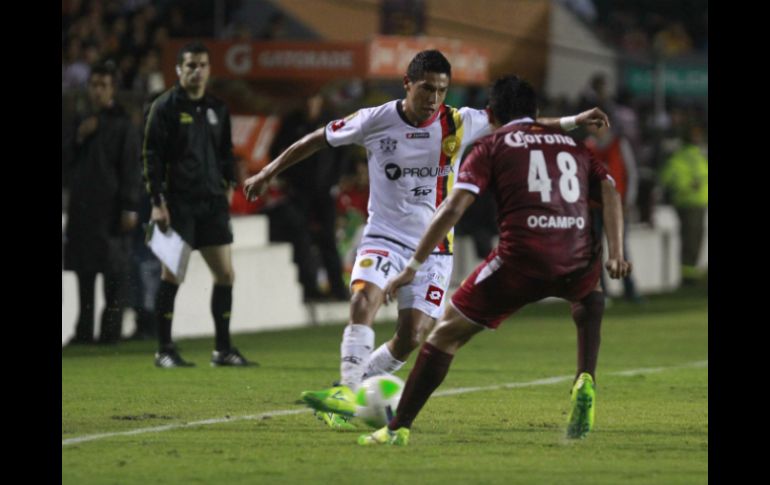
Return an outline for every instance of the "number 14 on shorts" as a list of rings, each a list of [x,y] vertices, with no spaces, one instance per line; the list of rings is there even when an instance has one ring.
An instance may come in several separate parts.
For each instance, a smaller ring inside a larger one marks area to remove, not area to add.
[[[373,259],[369,258],[364,259],[359,263],[361,267],[366,268],[370,267],[375,264],[375,270],[383,273],[386,279],[388,275],[391,268],[391,261],[386,261],[383,265],[383,258],[378,255],[373,257],[376,258],[376,263]]]

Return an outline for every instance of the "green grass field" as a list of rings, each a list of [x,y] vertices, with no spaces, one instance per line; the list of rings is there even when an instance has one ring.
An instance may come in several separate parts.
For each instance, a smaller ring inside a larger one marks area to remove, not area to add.
[[[66,348],[62,350],[62,484],[232,483],[384,483],[671,484],[708,482],[708,302],[705,287],[650,298],[644,307],[617,302],[606,311],[598,373],[596,428],[587,439],[575,442],[564,439],[570,385],[569,381],[485,390],[432,398],[414,424],[409,447],[357,447],[358,433],[327,429],[297,402],[301,390],[325,387],[337,378],[341,325],[235,336],[234,342],[245,355],[262,363],[258,368],[211,368],[208,364],[213,339],[180,340],[182,355],[198,364],[192,369],[155,369],[152,364],[153,342],[133,342],[114,347]],[[530,305],[495,332],[483,332],[459,352],[439,392],[461,387],[488,387],[574,374],[576,336],[566,303]],[[392,335],[393,324],[375,325],[378,345]],[[399,374],[405,380],[415,356]]]

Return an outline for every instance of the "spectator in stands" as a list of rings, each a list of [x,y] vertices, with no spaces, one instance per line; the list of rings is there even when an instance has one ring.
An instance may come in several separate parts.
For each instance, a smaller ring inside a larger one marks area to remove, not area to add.
[[[338,247],[343,258],[344,276],[349,284],[350,277],[356,257],[356,250],[361,239],[368,216],[369,184],[368,167],[367,161],[364,155],[353,162],[353,172],[341,175],[336,196],[337,228],[337,235]]]
[[[293,260],[298,270],[299,281],[303,289],[303,300],[307,302],[318,300],[323,296],[318,287],[318,268],[312,253],[312,241],[311,236],[305,215],[300,212],[296,204],[292,204],[285,193],[281,183],[277,180],[270,186],[266,194],[255,201],[248,201],[243,193],[243,182],[248,177],[248,173],[245,161],[239,159],[237,167],[238,184],[235,189],[230,209],[232,214],[241,215],[262,213],[268,217],[269,225],[269,241],[274,242],[289,242],[293,249]]]
[[[588,85],[584,88],[580,95],[578,106],[579,110],[587,109],[594,106],[600,106],[604,108],[609,108],[611,104],[610,96],[608,91],[607,78],[604,73],[598,72],[593,75],[590,80]]]
[[[656,50],[666,58],[681,56],[690,53],[693,48],[693,43],[691,38],[684,26],[681,22],[671,22],[662,30],[656,33],[653,41],[653,45]]]
[[[189,35],[191,30],[186,21],[184,12],[181,6],[177,4],[170,7],[168,14],[168,21],[164,24],[168,25],[169,31],[169,35],[172,37],[185,37]]]
[[[472,237],[476,255],[479,259],[484,259],[494,247],[493,238],[498,235],[497,224],[497,207],[492,193],[484,193],[475,200],[468,208],[456,226],[455,229],[457,235],[468,235]],[[469,151],[467,149],[466,156]]]
[[[339,152],[328,150],[318,152],[311,156],[308,163],[291,167],[279,175],[289,197],[288,203],[294,205],[298,214],[304,218],[304,224],[309,228],[325,269],[332,297],[337,300],[348,300],[349,293],[342,277],[342,265],[336,242],[335,228],[336,224],[335,202],[331,194],[332,187],[336,185],[340,177],[340,164],[336,162]],[[296,140],[322,126],[333,118],[324,112],[324,99],[320,94],[308,98],[303,109],[297,110],[285,117],[271,147],[271,158],[275,158]]]
[[[165,90],[165,84],[159,64],[159,54],[154,50],[149,50],[141,59],[138,71],[133,80],[133,90],[138,93],[144,96],[149,97],[156,95]]]
[[[261,40],[266,41],[283,39],[289,37],[288,32],[286,19],[283,13],[276,11],[269,17],[267,24],[257,36]]]
[[[677,212],[680,224],[682,279],[685,285],[694,284],[700,276],[697,266],[704,233],[704,221],[708,203],[708,160],[699,146],[703,141],[703,133],[700,126],[691,123],[684,127],[684,144],[670,156],[661,173],[661,182]]]
[[[64,257],[64,268],[75,271],[79,287],[80,311],[73,338],[70,343],[85,344],[93,342],[95,281],[98,272],[104,275],[105,308],[101,316],[100,343],[116,343],[121,336],[123,310],[126,305],[126,283],[130,254],[130,232],[138,221],[136,212],[141,185],[138,152],[138,137],[124,109],[114,102],[115,82],[114,71],[110,66],[96,65],[90,71],[88,90],[91,111],[76,123],[76,134],[74,138],[74,161]]]
[[[127,34],[127,22],[125,17],[121,16],[115,19],[110,28],[106,36],[104,45],[103,47],[104,55],[112,57],[119,55],[123,45],[124,39]]]
[[[79,38],[75,38],[70,41],[67,50],[67,63],[62,68],[62,92],[72,90],[85,88],[88,83],[90,72],[90,65],[86,58],[84,51],[88,49],[88,58],[95,62],[93,46],[89,44],[85,49],[82,42]]]
[[[155,303],[160,282],[161,270],[161,264],[146,244],[146,224],[139,224],[134,229],[131,236],[132,242],[132,255],[131,266],[129,275],[130,305],[133,309],[135,314],[135,330],[128,340],[157,340],[157,323],[155,315]],[[139,208],[139,221],[149,221],[152,207],[149,198],[145,196],[141,198]]]
[[[623,210],[623,217],[626,221],[629,208],[635,205],[638,185],[638,175],[635,156],[631,145],[628,139],[614,132],[612,128],[605,126],[600,127],[588,127],[589,137],[585,140],[585,144],[597,161],[603,165],[614,181],[615,187],[620,196],[621,206]],[[630,273],[622,278],[625,299],[638,303],[642,301],[637,291],[633,277]],[[602,207],[592,207],[591,212],[595,233],[599,238],[603,233],[604,224]],[[623,247],[626,261],[631,261],[627,245],[627,230],[628,224],[624,224]],[[600,280],[603,292],[607,297],[606,278],[602,270]]]

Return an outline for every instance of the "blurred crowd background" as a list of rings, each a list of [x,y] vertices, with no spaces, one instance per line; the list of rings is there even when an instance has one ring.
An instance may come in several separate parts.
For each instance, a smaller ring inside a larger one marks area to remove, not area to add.
[[[683,205],[676,178],[683,177],[680,166],[692,147],[706,161],[708,153],[708,1],[519,0],[475,2],[416,0],[155,0],[62,0],[62,212],[67,213],[72,176],[74,122],[89,109],[87,86],[92,65],[106,62],[116,70],[116,100],[126,109],[140,133],[147,104],[175,83],[173,59],[182,41],[194,38],[225,47],[212,49],[212,57],[221,58],[233,45],[283,46],[293,42],[336,45],[354,42],[366,47],[376,36],[400,36],[418,43],[432,37],[456,39],[465,46],[484,48],[486,67],[483,78],[455,77],[446,104],[484,108],[487,83],[499,75],[513,72],[530,80],[540,92],[541,116],[562,116],[599,106],[609,114],[613,128],[599,133],[577,132],[577,136],[619,164],[628,223],[655,226],[654,209],[659,204]],[[236,195],[231,208],[234,214],[268,214],[272,240],[292,242],[306,299],[347,299],[345,280],[359,231],[367,217],[368,183],[366,155],[362,148],[328,149],[284,174],[266,199],[253,204]],[[325,77],[296,75],[262,77],[253,71],[242,76],[225,73],[213,58],[210,92],[226,101],[233,116],[233,135],[241,181],[305,133],[361,108],[404,96],[400,76],[333,73]],[[494,206],[482,199],[459,226],[458,233],[473,236],[480,254],[491,246],[495,231]],[[156,263],[143,246],[141,223],[136,229],[135,278],[147,277]],[[149,288],[136,294],[133,306],[141,308]],[[458,73],[466,62],[447,54]],[[148,219],[149,204],[145,201],[141,222]],[[237,65],[238,57],[227,59]]]

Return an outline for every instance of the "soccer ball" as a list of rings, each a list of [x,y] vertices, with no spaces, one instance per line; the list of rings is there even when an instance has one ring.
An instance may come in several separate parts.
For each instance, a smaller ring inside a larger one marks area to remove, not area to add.
[[[356,401],[357,407],[356,416],[373,428],[380,428],[386,425],[395,414],[405,383],[399,378],[393,375],[381,375],[366,379],[361,385],[356,394]]]

